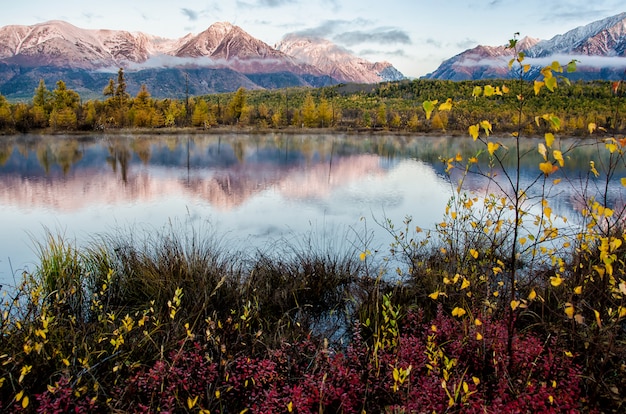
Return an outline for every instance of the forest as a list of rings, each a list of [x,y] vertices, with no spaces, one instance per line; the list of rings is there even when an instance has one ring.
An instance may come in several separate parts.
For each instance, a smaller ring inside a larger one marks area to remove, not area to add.
[[[518,128],[517,102],[520,96],[503,92],[505,80],[476,81],[408,80],[375,84],[342,84],[318,88],[290,88],[275,90],[246,90],[241,88],[235,92],[202,96],[189,96],[184,99],[154,99],[144,84],[134,98],[127,93],[124,70],[120,68],[116,79],[111,79],[103,91],[102,99],[83,101],[78,93],[68,88],[63,80],[58,81],[52,91],[41,80],[30,102],[10,102],[0,94],[0,132],[6,134],[36,131],[54,132],[65,131],[99,131],[121,129],[193,128],[204,130],[219,127],[254,129],[321,128],[342,131],[370,131],[464,133],[468,126],[488,117],[499,132],[511,132]],[[538,98],[532,96],[524,97],[524,133],[539,134],[544,132],[534,120],[535,114],[542,114],[548,109],[562,120],[561,131],[572,136],[585,134],[588,124],[592,123],[608,130],[621,131],[625,127],[619,116],[626,111],[626,104],[619,98],[616,83],[607,81],[578,81],[564,83],[552,93]],[[451,102],[455,111],[438,111],[429,117],[423,103]],[[474,90],[491,87],[496,98],[488,101],[478,100]],[[529,80],[526,84],[531,92],[534,84]]]

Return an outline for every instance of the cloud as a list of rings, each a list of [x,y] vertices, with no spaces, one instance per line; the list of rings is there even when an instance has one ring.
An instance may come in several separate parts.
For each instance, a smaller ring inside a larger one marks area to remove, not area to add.
[[[335,41],[351,46],[363,43],[372,43],[387,44],[391,43],[410,44],[412,43],[409,36],[405,31],[398,29],[375,29],[371,31],[355,31],[343,32],[333,37]]]
[[[199,16],[199,12],[186,8],[181,8],[180,10],[182,14],[186,16],[189,20],[194,21],[196,21],[197,20]]]
[[[260,66],[271,66],[284,63],[284,61],[277,59],[240,59],[236,58],[230,59],[216,59],[204,56],[200,57],[179,57],[163,54],[152,56],[145,61],[140,63],[132,62],[125,63],[127,71],[139,71],[147,69],[178,68],[214,68],[235,67],[240,68],[244,67],[257,68]],[[110,73],[116,73],[119,69],[118,65],[108,68],[102,68],[97,72]]]
[[[577,68],[609,69],[622,68],[626,69],[626,61],[625,57],[609,56],[570,55],[553,55],[542,58],[526,58],[525,63],[527,60],[529,64],[540,66],[545,66],[550,65],[553,61],[557,61],[566,64],[573,59],[577,60]]]
[[[392,50],[382,50],[368,49],[364,49],[359,52],[359,56],[380,56],[401,57],[405,57],[407,56],[404,50],[400,49]]]
[[[297,0],[259,0],[252,6],[261,7],[267,7],[274,8],[282,6],[288,4],[297,2]]]
[[[588,56],[589,55],[553,55],[539,58],[532,58],[526,57],[523,63],[529,64],[535,67],[543,67],[551,65],[553,61],[557,61],[566,64],[572,60],[577,60],[577,67],[580,69],[626,69],[626,60],[622,57]],[[488,58],[480,58],[474,59],[470,56],[466,56],[465,58],[454,63],[454,66],[461,67],[483,67],[506,68],[510,59],[508,57]]]
[[[461,49],[468,49],[478,45],[479,42],[473,39],[467,38],[465,39],[460,41],[455,44],[455,46]]]
[[[442,43],[439,41],[433,38],[428,38],[424,40],[426,44],[432,46],[439,48],[443,47],[442,46]]]
[[[323,22],[319,25],[315,27],[309,28],[294,32],[291,34],[296,34],[302,36],[316,37],[327,38],[331,36],[340,31],[345,30],[344,28],[362,24],[367,25],[372,23],[368,21],[363,19],[357,19],[353,21],[343,20],[328,20]]]

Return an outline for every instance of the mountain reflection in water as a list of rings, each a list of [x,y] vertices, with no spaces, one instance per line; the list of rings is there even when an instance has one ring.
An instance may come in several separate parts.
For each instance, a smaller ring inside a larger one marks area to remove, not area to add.
[[[474,155],[476,150],[471,139],[446,137],[258,134],[250,135],[105,135],[98,136],[11,136],[0,139],[0,204],[3,231],[0,235],[0,283],[12,283],[13,275],[23,269],[33,270],[36,262],[32,239],[41,240],[45,228],[82,243],[98,235],[136,226],[160,228],[176,220],[199,224],[208,222],[216,233],[227,235],[237,243],[255,248],[267,245],[269,240],[291,235],[304,235],[314,230],[341,238],[350,228],[358,231],[365,226],[360,217],[365,217],[379,247],[386,247],[388,235],[371,221],[389,218],[399,226],[407,214],[414,218],[414,224],[428,229],[441,219],[451,192],[449,180],[443,171],[445,165],[438,159],[460,153],[465,156]],[[555,212],[566,214],[575,210],[575,194],[562,190],[551,204],[556,204]],[[574,170],[587,171],[590,154],[567,160]],[[532,158],[522,171],[522,181],[536,177],[537,163]],[[467,188],[480,192],[486,184],[474,175],[466,179]]]
[[[4,137],[0,144],[0,205],[5,232],[0,237],[0,282],[11,278],[11,273],[24,268],[33,269],[36,262],[32,239],[40,240],[46,228],[63,234],[72,240],[87,241],[94,235],[107,233],[119,228],[148,225],[159,228],[174,220],[208,221],[216,230],[257,247],[286,234],[305,234],[313,230],[342,234],[351,226],[359,226],[361,217],[381,219],[387,216],[401,221],[406,214],[414,214],[431,223],[433,214],[439,215],[447,197],[445,181],[432,167],[415,159],[420,146],[417,138],[328,135],[266,135],[146,135],[130,136],[108,135],[83,137],[67,136],[26,136]]]

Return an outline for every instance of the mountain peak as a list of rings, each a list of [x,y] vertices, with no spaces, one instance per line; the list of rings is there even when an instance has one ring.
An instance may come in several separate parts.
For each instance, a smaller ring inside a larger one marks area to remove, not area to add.
[[[403,75],[387,62],[378,62],[372,63],[353,55],[345,49],[338,46],[326,39],[310,36],[303,36],[292,33],[285,36],[275,47],[279,50],[303,62],[314,66],[329,74],[335,79],[343,82],[374,83],[404,79]]]
[[[42,78],[51,85],[61,78],[67,81],[68,88],[91,91],[99,96],[105,84],[91,85],[95,79],[108,78],[109,74],[121,67],[126,69],[129,90],[132,94],[140,86],[134,84],[133,78],[139,79],[153,91],[153,96],[163,96],[169,92],[162,87],[164,79],[159,77],[167,71],[170,83],[177,90],[171,96],[177,96],[187,80],[183,77],[195,71],[196,81],[200,88],[196,93],[225,92],[243,86],[247,88],[273,88],[293,86],[320,86],[342,82],[372,83],[403,78],[401,74],[387,62],[371,63],[324,39],[310,38],[290,50],[298,55],[273,47],[254,37],[240,27],[228,22],[215,22],[199,34],[190,34],[178,39],[167,39],[139,32],[102,29],[96,30],[79,28],[65,21],[53,20],[30,26],[0,26],[0,90],[3,95],[28,96]],[[315,56],[306,56],[306,50]],[[69,80],[72,76],[77,86]]]
[[[573,78],[604,79],[616,79],[621,77],[626,65],[626,28],[626,13],[621,13],[573,29],[548,40],[541,40],[529,37],[522,38],[517,45],[517,51],[524,51],[529,63],[541,66],[546,64],[547,60],[575,59],[579,61],[577,71],[569,76]],[[443,62],[436,71],[426,76],[428,78],[458,80],[502,78],[512,76],[507,63],[511,57],[511,51],[505,47],[481,46],[463,52]]]

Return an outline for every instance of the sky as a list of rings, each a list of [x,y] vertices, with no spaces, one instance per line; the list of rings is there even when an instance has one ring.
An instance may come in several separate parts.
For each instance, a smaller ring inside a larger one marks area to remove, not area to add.
[[[370,61],[389,61],[407,77],[420,77],[433,71],[445,60],[479,44],[493,46],[504,45],[517,31],[523,36],[547,39],[579,26],[626,11],[624,0],[523,0],[439,0],[238,0],[107,0],[94,2],[81,0],[1,0],[0,26],[13,25],[31,25],[51,20],[63,20],[84,29],[116,29],[142,32],[167,38],[178,38],[190,33],[200,33],[216,22],[229,22],[238,26],[253,36],[272,46],[279,42],[286,34],[297,33],[325,38],[355,54]]]

